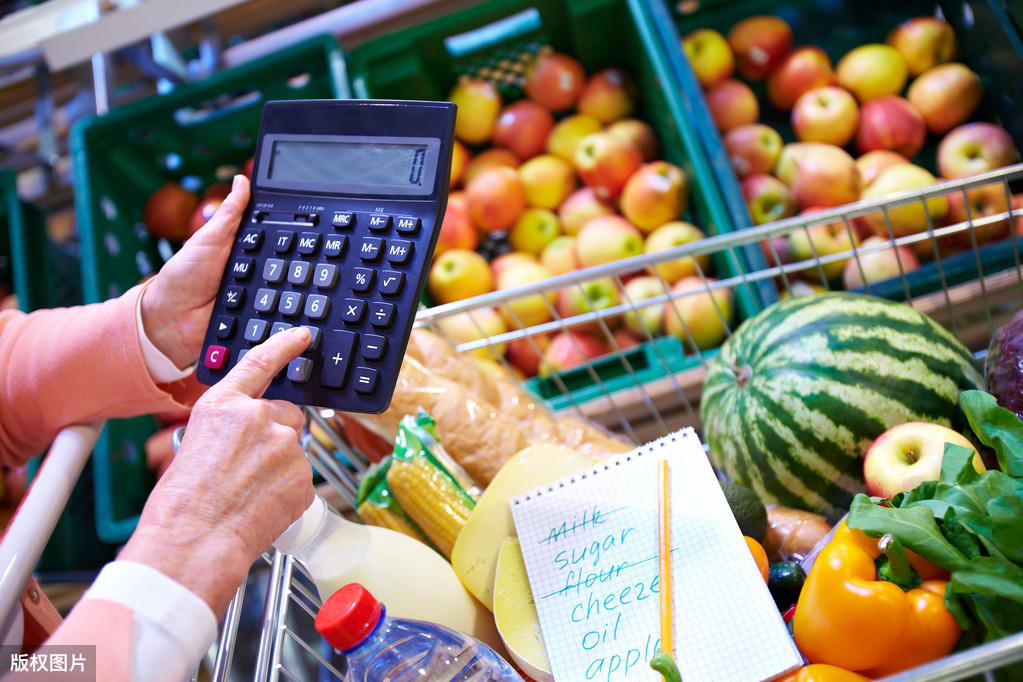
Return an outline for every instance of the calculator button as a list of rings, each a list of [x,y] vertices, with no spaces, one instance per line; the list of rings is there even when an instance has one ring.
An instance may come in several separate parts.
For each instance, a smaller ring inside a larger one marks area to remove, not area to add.
[[[375,302],[370,305],[370,322],[373,327],[385,329],[392,325],[395,317],[396,307],[393,303]]]
[[[296,292],[285,292],[281,294],[280,303],[278,309],[281,314],[287,316],[293,316],[299,314],[302,308],[303,294]]]
[[[254,302],[254,307],[257,312],[264,313],[270,313],[275,310],[279,294],[277,290],[265,288],[259,288],[256,294],[256,298]]]
[[[334,212],[331,223],[335,229],[347,229],[352,227],[355,223],[355,218],[353,214],[349,212]]]
[[[274,252],[281,255],[289,253],[293,247],[296,235],[296,232],[280,230],[275,233],[275,240],[273,248]]]
[[[388,341],[386,337],[372,334],[365,334],[360,337],[360,354],[365,360],[376,361],[381,360],[386,352]]]
[[[300,357],[293,360],[287,365],[287,378],[295,383],[304,383],[308,381],[311,374],[313,362],[309,359]]]
[[[314,275],[314,282],[317,288],[330,290],[335,288],[338,282],[340,269],[334,264],[321,263],[315,266]]]
[[[353,293],[365,293],[371,290],[374,282],[375,275],[375,271],[369,268],[355,267],[353,270],[353,281],[351,286]]]
[[[419,218],[411,217],[399,217],[395,219],[395,224],[397,232],[403,235],[410,236],[415,236],[419,230],[421,222]]]
[[[231,274],[238,280],[246,280],[251,276],[254,265],[254,258],[244,257],[236,259],[231,267]]]
[[[240,286],[234,285],[230,285],[225,288],[224,299],[224,304],[226,309],[239,309],[243,304],[245,299],[246,289]]]
[[[306,287],[310,281],[312,273],[312,269],[310,263],[303,261],[292,261],[290,265],[288,276],[288,282],[294,285]]]
[[[246,325],[244,336],[245,340],[254,343],[261,343],[267,338],[269,329],[269,323],[265,320],[253,318],[249,320]]]
[[[366,303],[363,299],[344,299],[342,306],[342,320],[348,323],[357,324],[361,322],[365,313]]]
[[[263,232],[261,229],[249,228],[244,230],[240,240],[243,250],[248,251],[258,250],[261,245],[263,236]]]
[[[244,348],[239,350],[235,364],[236,365],[241,363],[245,355],[249,352],[250,348]]]
[[[381,294],[389,296],[396,296],[400,294],[403,288],[404,282],[404,273],[395,271],[385,270],[381,272],[381,281],[380,290]]]
[[[264,262],[263,273],[263,278],[266,283],[276,284],[281,283],[285,277],[287,266],[286,262],[281,259],[269,258]]]
[[[389,215],[377,214],[371,214],[368,221],[368,226],[371,231],[381,233],[387,232],[391,226],[391,218]]]
[[[281,322],[276,322],[271,325],[269,336],[272,336],[280,332],[290,329],[292,325],[287,323]]]
[[[314,351],[318,349],[322,338],[322,328],[308,325],[302,325],[311,332],[311,340],[305,352]],[[307,301],[307,309],[308,307],[308,299]]]
[[[387,261],[393,265],[403,265],[408,263],[411,258],[413,251],[413,246],[412,242],[403,240],[392,240],[389,244],[387,250]]]
[[[312,320],[319,320],[323,319],[328,315],[330,307],[330,298],[322,295],[310,294],[307,299],[304,312],[306,317]]]
[[[218,339],[230,339],[234,334],[236,326],[236,318],[228,315],[222,315],[217,317],[216,329],[215,334]]]
[[[353,382],[355,387],[356,392],[368,394],[375,392],[378,382],[379,372],[375,369],[364,367],[359,367],[355,369]]]
[[[318,252],[320,244],[320,234],[306,232],[300,234],[298,241],[297,252],[302,255],[309,256],[313,256]]]
[[[347,236],[343,235],[337,236],[329,236],[325,238],[323,252],[324,256],[328,258],[338,258],[344,255],[347,244]]]
[[[205,367],[214,370],[221,370],[225,365],[229,356],[229,349],[223,346],[215,345],[210,345],[207,350],[204,360]]]
[[[357,337],[357,333],[339,330],[331,330],[326,333],[323,370],[320,379],[322,385],[332,388],[343,388],[346,382],[348,371],[351,365],[351,356]]]
[[[366,237],[362,239],[360,247],[360,258],[365,262],[369,263],[376,262],[380,257],[382,248],[384,244],[383,240],[379,238]]]

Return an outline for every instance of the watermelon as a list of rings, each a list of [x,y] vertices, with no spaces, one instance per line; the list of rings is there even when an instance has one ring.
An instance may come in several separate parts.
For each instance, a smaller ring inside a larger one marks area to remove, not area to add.
[[[722,346],[718,356],[708,369],[702,392],[700,410],[704,433],[714,465],[731,479],[756,491],[763,501],[833,515],[847,509],[855,493],[865,492],[861,458],[873,440],[891,426],[910,421],[926,421],[950,427],[960,390],[984,387],[970,351],[936,322],[907,305],[869,296],[835,292],[780,301],[743,323]]]

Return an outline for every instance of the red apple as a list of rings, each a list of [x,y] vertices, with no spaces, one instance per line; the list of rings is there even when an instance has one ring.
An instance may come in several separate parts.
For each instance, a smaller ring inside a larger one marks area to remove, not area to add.
[[[492,143],[496,146],[508,148],[522,161],[532,158],[544,151],[548,135],[555,124],[551,112],[539,103],[527,99],[514,102],[505,107],[498,118],[492,136]]]
[[[581,265],[586,268],[642,254],[643,244],[643,236],[639,229],[622,216],[612,214],[593,217],[584,223],[577,236],[577,251]]]
[[[642,158],[638,149],[631,143],[605,132],[598,132],[585,137],[578,143],[575,153],[574,165],[583,183],[594,188],[598,196],[607,199],[617,198],[629,177],[642,165]]]
[[[526,252],[514,251],[510,251],[495,257],[490,264],[492,274],[494,282],[499,282],[504,272],[521,263],[530,263],[535,264],[539,262],[534,254]]]
[[[544,106],[551,112],[558,113],[566,110],[576,102],[585,83],[586,75],[583,66],[575,57],[562,53],[552,52],[543,54],[536,59],[527,73],[524,89],[527,96]]]
[[[579,96],[576,106],[579,113],[591,115],[606,124],[611,122],[630,117],[636,109],[637,89],[631,75],[622,68],[610,67],[596,72],[588,78]]]
[[[839,85],[852,92],[861,103],[877,98],[901,93],[907,81],[908,75],[908,67],[905,59],[898,50],[886,44],[870,43],[853,48],[841,58],[835,68],[836,79]]]
[[[535,377],[538,373],[544,351],[550,343],[551,334],[536,334],[512,340],[508,344],[506,355],[508,362],[526,378]]]
[[[252,178],[254,163],[254,157],[251,157],[247,160],[246,160],[242,166],[241,173],[251,180]]]
[[[723,145],[737,176],[741,179],[749,175],[770,173],[778,160],[783,146],[781,135],[774,129],[764,124],[755,123],[741,126],[728,130],[723,137]]]
[[[784,59],[793,48],[793,33],[788,23],[776,16],[764,15],[749,17],[738,22],[728,32],[727,39],[735,55],[736,71],[747,80],[753,81],[765,79]]]
[[[758,225],[783,219],[795,215],[796,205],[790,188],[776,177],[764,174],[748,175],[741,181],[741,189],[745,202],[753,220],[754,224]]]
[[[856,160],[856,164],[860,172],[863,187],[869,186],[883,170],[893,165],[909,163],[908,159],[894,151],[886,149],[878,149],[859,156]]]
[[[439,231],[434,253],[434,257],[446,251],[456,248],[475,250],[479,241],[479,233],[465,209],[458,204],[449,201]]]
[[[606,215],[615,213],[615,208],[610,202],[598,196],[594,188],[590,187],[580,187],[567,196],[559,206],[557,210],[562,226],[562,231],[567,235],[576,235],[587,220],[598,215]]]
[[[449,93],[447,99],[457,106],[455,129],[455,136],[469,145],[479,144],[490,140],[500,112],[503,106],[503,99],[495,84],[483,79],[467,77],[458,81]]]
[[[629,118],[612,122],[606,128],[607,132],[632,143],[639,149],[644,162],[649,162],[655,160],[659,152],[659,143],[656,132],[649,124],[640,119]]]
[[[576,250],[576,237],[561,234],[545,246],[540,255],[540,263],[549,269],[553,275],[565,274],[576,270],[581,267]]]
[[[484,231],[498,231],[510,228],[526,208],[526,195],[519,173],[514,169],[502,166],[497,166],[474,178],[467,186],[465,191],[469,207],[469,215],[478,228]]]
[[[922,114],[906,99],[897,95],[889,95],[870,100],[862,105],[860,115],[860,124],[856,139],[856,146],[861,153],[882,149],[894,151],[908,159],[913,159],[923,149],[927,135],[927,126]]]
[[[842,281],[845,289],[855,289],[861,287],[866,283],[873,283],[887,280],[915,270],[920,267],[920,262],[913,250],[905,246],[896,246],[886,239],[876,236],[871,236],[864,240],[858,250],[856,258],[851,258],[846,262],[842,272]]]
[[[859,107],[853,95],[840,86],[821,86],[808,91],[799,97],[793,107],[791,114],[791,125],[798,140],[827,143],[843,147],[851,140],[860,122]]]
[[[966,190],[965,197],[963,190],[952,191],[947,195],[948,203],[947,223],[952,224],[970,224],[970,229],[943,236],[941,240],[941,250],[947,253],[963,251],[972,248],[974,243],[980,246],[1005,238],[1009,233],[1009,214],[1011,197],[1006,195],[1006,187],[1000,182],[983,185]],[[980,220],[992,216],[1006,216],[1002,219],[988,223]],[[979,220],[984,224],[974,224]]]
[[[859,172],[854,159],[843,149],[837,146],[820,143],[803,143],[808,146],[800,154],[792,183],[792,192],[797,206],[801,208],[816,207],[832,207],[852,202],[859,198],[861,183]]]
[[[981,457],[970,441],[959,433],[943,425],[919,421],[904,423],[891,427],[876,438],[865,453],[863,473],[869,495],[890,499],[900,492],[906,492],[926,481],[937,481],[940,477],[946,442],[957,445],[973,452],[972,465],[979,474],[986,470]]]
[[[551,339],[545,350],[542,362],[538,370],[539,376],[545,376],[577,367],[607,353],[607,348],[605,343],[594,335],[581,331],[563,331],[555,334]]]
[[[479,253],[466,249],[451,249],[435,258],[428,274],[428,285],[431,298],[438,304],[442,304],[474,297],[495,290],[489,263]]]
[[[211,196],[201,200],[191,214],[188,225],[186,238],[190,237],[208,222],[222,203],[225,197]]]
[[[615,331],[612,336],[612,342],[609,346],[609,352],[615,352],[624,351],[638,346],[645,342],[650,337],[644,334],[642,335],[636,333],[627,328],[623,327]]]
[[[847,225],[842,219],[831,223],[819,223],[788,233],[788,252],[792,262],[805,261],[815,261],[812,265],[801,271],[803,275],[815,281],[827,281],[835,280],[841,276],[846,263],[852,255],[852,249],[860,243],[851,225]],[[804,210],[799,214],[805,216],[824,210],[816,206]]]
[[[964,124],[953,129],[942,138],[937,150],[937,161],[939,173],[946,178],[956,178],[1005,167],[1015,162],[1016,151],[1013,139],[1005,129],[998,125],[986,122],[973,122]]]
[[[926,231],[929,225],[937,225],[946,217],[948,210],[948,200],[943,196],[936,196],[925,201],[916,201],[877,211],[864,215],[862,219],[875,235],[885,238],[906,236]],[[935,178],[929,171],[914,164],[898,164],[885,169],[861,194],[861,199],[873,199],[896,192],[925,188],[934,184]]]
[[[729,77],[733,74],[735,66],[735,59],[732,49],[724,35],[713,29],[707,28],[699,28],[684,36],[682,40],[682,46],[695,75],[702,88],[707,88]]]
[[[814,88],[835,83],[835,75],[830,59],[821,48],[814,46],[803,46],[792,51],[776,69],[767,77],[767,91],[769,100],[778,110],[789,111],[801,95]]]
[[[627,180],[619,198],[619,206],[622,213],[628,220],[645,233],[649,233],[664,224],[679,218],[684,214],[688,205],[689,193],[689,181],[684,171],[679,167],[666,161],[661,160],[645,164],[635,171]]]
[[[621,296],[614,278],[604,277],[569,285],[557,291],[556,307],[559,318],[572,326],[573,330],[597,332],[600,328],[600,322],[596,320],[581,323],[569,322],[571,318],[611,308],[620,304]]]
[[[900,52],[907,63],[909,75],[918,76],[933,67],[951,61],[957,53],[956,37],[953,29],[944,19],[934,16],[920,16],[909,19],[898,26],[889,33],[886,42]]]
[[[463,177],[463,185],[468,186],[477,176],[490,169],[500,166],[516,169],[520,166],[520,160],[510,149],[498,147],[490,147],[469,158]]]
[[[192,215],[199,203],[199,197],[176,182],[167,181],[155,190],[147,199],[143,208],[143,222],[154,237],[177,242],[184,241],[189,235],[189,226]]]
[[[967,122],[973,114],[983,97],[984,87],[978,75],[963,64],[954,62],[936,66],[917,77],[909,86],[906,97],[922,115],[930,132],[936,134],[944,134],[956,126]]]

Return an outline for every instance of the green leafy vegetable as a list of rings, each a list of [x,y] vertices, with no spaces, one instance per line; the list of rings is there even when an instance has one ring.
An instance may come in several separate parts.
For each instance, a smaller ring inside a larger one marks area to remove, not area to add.
[[[971,390],[960,393],[960,403],[972,429],[982,443],[990,447],[995,451],[1000,469],[1007,475],[1017,479],[1023,478],[1023,430],[1020,426],[1021,420],[1015,413],[998,405],[996,397],[981,390]]]

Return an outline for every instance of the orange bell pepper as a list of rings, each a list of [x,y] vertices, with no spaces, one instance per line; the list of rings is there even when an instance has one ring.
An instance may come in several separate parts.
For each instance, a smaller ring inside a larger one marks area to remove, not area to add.
[[[825,664],[813,664],[801,667],[775,682],[869,682],[870,678],[839,667]]]
[[[793,618],[793,637],[802,654],[812,663],[830,664],[871,677],[881,677],[949,655],[962,631],[944,605],[945,580],[929,579],[908,590],[878,576],[874,560],[886,553],[896,580],[902,583],[907,576],[915,577],[909,567],[908,557],[896,548],[887,548],[861,531],[850,529],[842,522],[837,528],[832,540],[821,550],[803,586]],[[916,555],[912,561],[926,575],[938,570]]]
[[[767,553],[761,544],[755,539],[749,536],[743,536],[755,560],[766,584],[769,579],[769,563]]]

